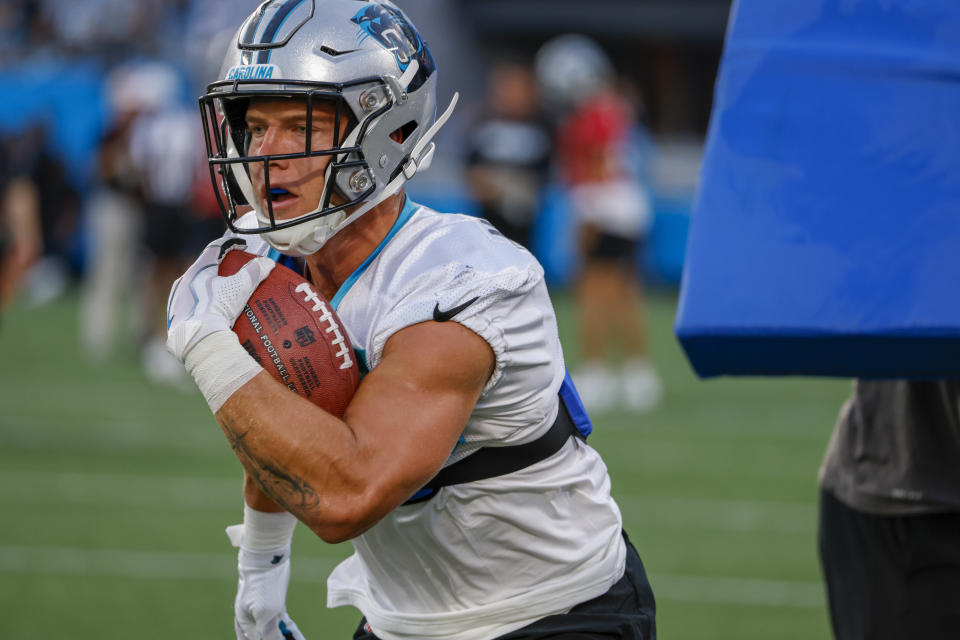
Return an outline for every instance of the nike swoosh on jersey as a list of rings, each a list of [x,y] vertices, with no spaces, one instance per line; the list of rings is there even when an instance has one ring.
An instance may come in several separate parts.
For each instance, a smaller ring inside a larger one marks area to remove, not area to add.
[[[467,308],[479,299],[478,296],[448,310],[441,311],[439,307],[439,303],[435,304],[433,312],[433,320],[437,322],[443,322],[451,320],[456,315]]]

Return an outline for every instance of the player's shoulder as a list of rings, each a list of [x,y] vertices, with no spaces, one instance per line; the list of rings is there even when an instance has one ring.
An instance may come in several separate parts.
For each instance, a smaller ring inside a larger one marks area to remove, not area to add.
[[[465,214],[440,212],[423,205],[417,205],[417,209],[397,235],[396,253],[421,261],[426,264],[463,263],[481,271],[495,271],[503,269],[527,269],[542,272],[542,268],[534,257],[527,249],[507,238],[485,219]]]

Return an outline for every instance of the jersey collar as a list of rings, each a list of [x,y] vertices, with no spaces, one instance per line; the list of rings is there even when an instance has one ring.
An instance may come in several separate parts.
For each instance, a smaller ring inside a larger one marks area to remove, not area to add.
[[[390,241],[421,206],[405,196],[404,204],[396,221],[383,239],[378,245],[367,257],[348,277],[339,288],[330,302],[335,312],[343,298]]]

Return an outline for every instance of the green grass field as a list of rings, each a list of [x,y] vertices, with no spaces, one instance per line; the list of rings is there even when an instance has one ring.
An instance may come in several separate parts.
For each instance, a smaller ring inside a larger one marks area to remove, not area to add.
[[[235,589],[235,554],[222,531],[241,517],[240,468],[199,394],[150,386],[129,349],[99,368],[84,363],[77,346],[76,297],[68,296],[38,310],[15,305],[0,326],[0,638],[111,639],[232,638],[232,602]],[[660,293],[650,301],[654,359],[665,379],[667,394],[661,407],[650,415],[598,415],[591,442],[606,458],[629,533],[644,560],[658,601],[657,626],[660,639],[828,639],[829,632],[816,552],[816,471],[836,414],[850,387],[847,381],[803,379],[727,379],[700,381],[694,376],[671,332],[676,298]],[[359,616],[353,609],[325,609],[325,578],[331,567],[350,552],[349,544],[327,546],[301,526],[296,535],[288,609],[309,639],[349,638]],[[556,295],[563,333],[571,335],[569,300]]]

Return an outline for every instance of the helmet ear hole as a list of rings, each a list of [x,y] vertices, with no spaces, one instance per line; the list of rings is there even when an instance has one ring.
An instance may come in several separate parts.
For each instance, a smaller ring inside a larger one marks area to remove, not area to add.
[[[233,170],[227,167],[222,168],[223,181],[224,185],[229,192],[230,197],[236,205],[250,205],[247,199],[239,185],[236,178],[233,174]]]
[[[410,121],[390,133],[390,138],[395,142],[402,144],[417,128],[419,124],[415,121]]]
[[[221,125],[226,133],[231,137],[234,145],[238,151],[246,153],[247,134],[248,134],[245,118],[249,100],[243,99],[224,100],[222,106],[224,114],[224,119]]]

